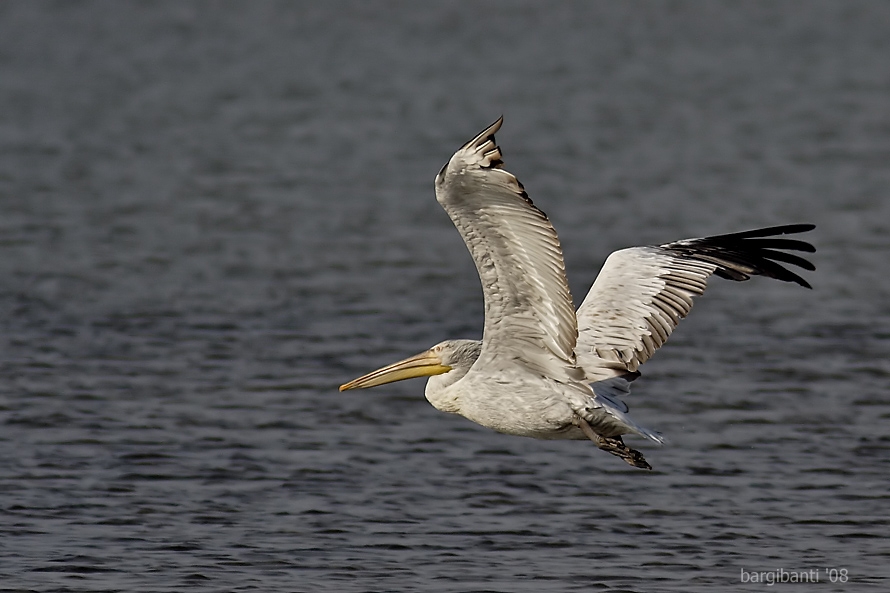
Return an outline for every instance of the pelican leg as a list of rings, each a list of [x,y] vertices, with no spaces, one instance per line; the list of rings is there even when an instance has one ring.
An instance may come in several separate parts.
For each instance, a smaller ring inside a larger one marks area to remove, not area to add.
[[[600,435],[594,431],[587,421],[576,415],[575,422],[588,438],[596,444],[598,448],[608,452],[619,457],[629,464],[635,467],[652,470],[652,468],[639,451],[627,447],[620,436],[614,437],[607,437]]]

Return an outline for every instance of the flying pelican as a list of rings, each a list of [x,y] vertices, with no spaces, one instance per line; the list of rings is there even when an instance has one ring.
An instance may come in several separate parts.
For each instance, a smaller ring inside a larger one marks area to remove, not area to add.
[[[635,434],[662,444],[661,435],[632,421],[621,397],[629,394],[630,382],[639,376],[638,367],[654,354],[693,305],[692,297],[702,295],[711,274],[738,282],[760,275],[811,288],[807,281],[777,262],[815,270],[807,259],[778,250],[816,251],[810,243],[776,236],[807,232],[815,225],[795,224],[620,250],[610,255],[577,312],[573,309],[559,239],[547,216],[532,203],[519,180],[503,168],[502,154],[493,137],[503,123],[502,117],[461,147],[441,170],[435,179],[436,197],[460,233],[473,258],[482,283],[485,319],[482,340],[446,340],[419,354],[374,371],[341,386],[339,391],[372,387],[409,378],[428,376],[425,398],[440,411],[459,414],[476,423],[502,433],[544,439],[587,439],[635,467],[652,469],[641,453],[624,445],[622,434]]]

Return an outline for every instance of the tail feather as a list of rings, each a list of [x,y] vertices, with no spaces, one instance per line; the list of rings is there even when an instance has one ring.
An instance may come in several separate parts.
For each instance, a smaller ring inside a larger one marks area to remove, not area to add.
[[[661,444],[665,442],[664,437],[659,433],[637,424],[628,414],[629,408],[620,398],[630,394],[630,381],[624,377],[613,377],[608,379],[595,382],[590,385],[595,395],[595,401],[613,417],[626,427],[628,431]]]

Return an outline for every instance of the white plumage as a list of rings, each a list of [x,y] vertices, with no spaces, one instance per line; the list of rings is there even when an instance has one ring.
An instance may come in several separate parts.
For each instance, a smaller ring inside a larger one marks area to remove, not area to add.
[[[493,137],[502,124],[502,117],[459,149],[435,178],[436,196],[465,241],[478,270],[483,289],[485,320],[482,340],[446,340],[427,351],[368,374],[342,386],[341,390],[364,388],[413,377],[429,376],[425,397],[439,410],[460,414],[473,421],[503,433],[547,439],[588,439],[634,466],[650,468],[641,454],[625,445],[620,436],[631,432],[661,443],[660,435],[633,422],[621,397],[629,393],[629,383],[639,375],[637,368],[652,356],[692,307],[692,298],[703,293],[711,274],[739,281],[759,274],[809,287],[806,281],[777,262],[785,262],[813,271],[811,262],[781,250],[816,251],[809,243],[775,236],[810,231],[814,225],[797,224],[617,251],[610,256],[576,314],[572,305],[559,238],[546,216],[534,206],[516,177],[503,169],[502,154]]]

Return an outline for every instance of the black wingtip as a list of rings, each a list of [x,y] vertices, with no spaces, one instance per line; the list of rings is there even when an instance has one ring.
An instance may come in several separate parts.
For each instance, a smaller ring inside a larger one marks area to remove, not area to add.
[[[795,224],[783,225],[763,228],[709,237],[715,239],[720,238],[749,239],[747,238],[772,237],[782,235],[796,234],[808,232],[815,229],[817,225],[810,223],[797,223]]]
[[[810,271],[815,270],[815,266],[809,261],[799,256],[784,252],[788,250],[811,253],[817,250],[812,244],[800,240],[779,238],[783,235],[798,234],[813,230],[816,225],[808,223],[799,223],[758,229],[709,237],[679,241],[661,246],[686,257],[710,262],[719,266],[714,273],[720,277],[736,281],[743,281],[754,275],[760,275],[787,282],[795,283],[805,288],[812,289],[811,285],[803,278],[781,264],[789,264]]]

